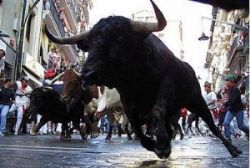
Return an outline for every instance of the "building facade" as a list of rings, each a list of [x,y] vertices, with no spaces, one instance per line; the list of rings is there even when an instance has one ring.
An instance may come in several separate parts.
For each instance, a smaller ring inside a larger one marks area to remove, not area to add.
[[[34,83],[41,85],[41,82],[44,78],[44,74],[51,65],[55,65],[57,68],[70,66],[71,64],[84,62],[84,53],[79,50],[75,45],[65,45],[61,46],[50,42],[44,32],[44,24],[48,27],[51,32],[60,37],[64,37],[74,35],[80,32],[86,31],[88,28],[89,16],[88,12],[92,7],[92,0],[81,0],[83,1],[75,0],[22,0],[24,1],[16,0],[12,0],[10,1],[3,1],[0,5],[0,31],[5,32],[11,37],[5,38],[0,37],[0,47],[4,49],[7,52],[6,57],[6,76],[10,77],[14,80],[20,78],[20,76],[25,75],[29,76]],[[56,51],[56,56],[58,57],[58,61],[51,64],[50,53],[51,55],[51,50]]]
[[[154,34],[164,42],[174,53],[177,57],[183,60],[184,59],[184,55],[183,34],[183,28],[182,21],[180,20],[167,20],[168,24],[168,26],[163,30],[159,32],[154,32]],[[154,12],[148,11],[146,10],[142,10],[132,14],[132,19],[136,21],[153,22],[157,22],[156,17]]]
[[[17,55],[17,42],[19,37],[19,33],[18,29],[20,26],[20,19],[22,15],[22,9],[23,1],[13,0],[11,1],[1,1],[0,4],[0,31],[4,34],[6,34],[10,37],[1,37],[0,35],[0,48],[4,50],[5,50],[6,54],[5,59],[5,65],[3,73],[1,76],[3,78],[9,78],[14,79],[15,77],[15,63]]]
[[[210,38],[210,42],[205,63],[205,68],[207,68],[212,82],[215,90],[218,91],[224,87],[225,81],[225,76],[228,74],[232,74],[236,75],[239,81],[237,86],[247,91],[246,94],[248,94],[249,88],[249,25],[249,18],[244,11],[237,10],[229,12],[225,11],[221,9],[214,9],[212,17],[213,21],[211,26],[211,30],[212,34]]]

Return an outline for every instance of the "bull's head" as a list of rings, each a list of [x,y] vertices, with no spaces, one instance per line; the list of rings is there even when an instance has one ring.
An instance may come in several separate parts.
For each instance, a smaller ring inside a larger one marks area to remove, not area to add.
[[[152,0],[150,0],[155,12],[157,20],[157,23],[151,23],[135,21],[119,16],[112,16],[101,20],[89,31],[84,33],[69,37],[62,38],[56,37],[50,33],[47,29],[45,30],[49,39],[55,43],[64,44],[77,44],[78,48],[82,49],[84,51],[88,52],[88,57],[83,67],[82,71],[82,75],[83,81],[85,85],[91,85],[95,84],[100,85],[105,85],[109,87],[115,87],[119,81],[126,80],[126,76],[133,74],[133,71],[136,71],[134,67],[124,69],[124,64],[128,65],[136,59],[140,59],[141,52],[145,53],[148,49],[144,44],[147,37],[151,33],[163,30],[166,25],[166,21],[162,13],[156,5]]]

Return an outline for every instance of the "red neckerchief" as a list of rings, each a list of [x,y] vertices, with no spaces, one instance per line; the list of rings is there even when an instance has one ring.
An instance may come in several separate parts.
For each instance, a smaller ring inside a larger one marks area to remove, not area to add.
[[[26,83],[21,82],[21,89],[24,90],[25,90],[25,88],[29,85]]]

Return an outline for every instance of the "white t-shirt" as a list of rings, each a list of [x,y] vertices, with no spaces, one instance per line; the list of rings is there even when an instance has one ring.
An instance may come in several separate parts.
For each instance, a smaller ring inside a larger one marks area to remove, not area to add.
[[[5,68],[5,56],[1,58],[0,61],[0,70],[4,70]]]
[[[17,107],[23,105],[26,107],[28,107],[30,102],[29,95],[25,96],[26,95],[21,96],[17,94],[31,94],[30,93],[32,92],[32,88],[28,85],[26,88],[22,89],[21,81],[16,81],[17,88],[16,93],[17,95],[16,96],[15,100]]]
[[[0,76],[2,72],[5,68],[5,56],[1,58],[0,61]]]
[[[204,98],[206,102],[206,104],[208,104],[212,102],[212,101],[216,101],[217,100],[217,96],[216,96],[215,92],[211,91],[212,92],[206,93],[204,94]],[[208,105],[208,108],[211,110],[215,108],[216,108],[216,103],[215,102],[212,104]]]

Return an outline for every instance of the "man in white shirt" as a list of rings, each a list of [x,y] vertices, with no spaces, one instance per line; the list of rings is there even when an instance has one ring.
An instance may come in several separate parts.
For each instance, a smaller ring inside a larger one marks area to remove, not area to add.
[[[32,88],[28,85],[29,79],[27,76],[23,76],[20,81],[16,81],[16,96],[15,100],[17,111],[17,119],[15,129],[15,135],[17,135],[23,118],[23,114],[30,104],[30,100],[29,95],[31,94],[32,90]]]
[[[205,82],[204,87],[205,91],[204,98],[208,107],[211,112],[215,123],[218,123],[219,115],[219,113],[216,105],[217,97],[216,93],[213,91],[212,91],[211,87],[211,83],[207,82]]]

